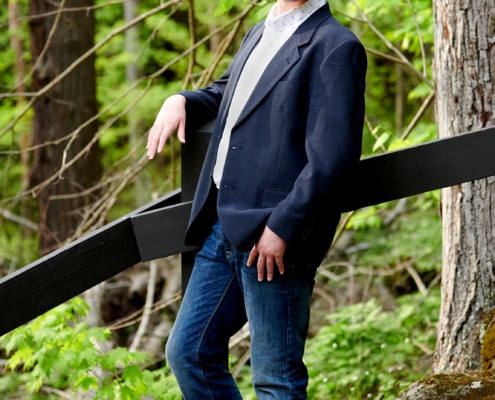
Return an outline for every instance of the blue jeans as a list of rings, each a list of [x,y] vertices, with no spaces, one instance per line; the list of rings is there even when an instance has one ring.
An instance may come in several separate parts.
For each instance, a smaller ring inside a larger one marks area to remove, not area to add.
[[[251,361],[253,385],[259,399],[305,399],[308,376],[303,360],[304,346],[309,323],[310,303],[316,267],[287,267],[284,275],[277,274],[272,281],[258,282],[256,267],[246,267],[248,253],[238,251],[229,244],[218,221],[196,257],[195,265],[176,320],[169,338],[166,349],[167,360],[178,382],[185,400],[202,400],[206,399],[227,400],[242,399],[234,380],[228,369],[228,345],[230,337],[248,321],[251,335]]]

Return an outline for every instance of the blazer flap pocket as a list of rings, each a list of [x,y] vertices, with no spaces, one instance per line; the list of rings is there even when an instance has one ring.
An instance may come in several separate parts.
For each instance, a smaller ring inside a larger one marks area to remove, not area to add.
[[[273,188],[265,188],[264,192],[263,201],[263,207],[274,207],[278,205],[281,201],[285,199],[290,192],[290,190]]]

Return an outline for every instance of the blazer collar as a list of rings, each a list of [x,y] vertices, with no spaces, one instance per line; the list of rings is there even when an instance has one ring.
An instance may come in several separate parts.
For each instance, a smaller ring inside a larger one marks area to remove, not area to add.
[[[269,93],[273,88],[281,79],[297,62],[300,58],[300,53],[299,48],[307,44],[311,39],[317,27],[325,20],[331,16],[331,14],[328,3],[319,9],[305,21],[298,28],[282,47],[269,64],[259,80],[238,119],[235,125],[237,125],[245,119]],[[249,55],[260,39],[264,30],[263,22],[254,27],[250,35],[246,38],[246,42],[242,50],[238,55],[238,61],[231,74],[230,79],[231,81],[230,90],[224,94],[227,96],[224,103],[228,108],[232,99],[234,89],[236,85],[243,67]]]

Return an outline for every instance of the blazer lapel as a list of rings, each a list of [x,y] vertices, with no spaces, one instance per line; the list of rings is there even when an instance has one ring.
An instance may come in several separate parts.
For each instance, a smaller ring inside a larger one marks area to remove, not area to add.
[[[264,27],[263,23],[258,23],[252,30],[250,34],[246,39],[245,43],[240,48],[236,56],[236,60],[233,64],[232,70],[228,79],[228,84],[225,90],[221,107],[218,114],[222,116],[222,126],[224,126],[228,114],[226,111],[229,109],[236,86],[243,68],[247,59],[259,41],[262,35]]]
[[[252,93],[238,119],[235,125],[240,123],[255,110],[258,105],[270,92],[273,88],[283,77],[297,62],[300,58],[300,53],[299,48],[308,43],[311,39],[315,30],[320,23],[331,15],[328,5],[322,7],[306,20],[286,42],[268,65]],[[241,66],[241,70],[247,58],[246,55]],[[239,71],[239,75],[236,76],[236,84],[241,71]],[[254,47],[254,44],[250,49],[248,56]],[[260,40],[258,36],[256,43]],[[231,86],[232,90],[236,86]]]

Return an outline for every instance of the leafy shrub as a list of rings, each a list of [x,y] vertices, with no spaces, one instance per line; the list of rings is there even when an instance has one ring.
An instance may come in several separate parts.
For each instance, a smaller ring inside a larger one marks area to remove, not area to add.
[[[109,332],[101,328],[90,328],[79,319],[86,314],[89,307],[80,299],[76,298],[37,318],[32,322],[0,338],[0,351],[4,351],[10,355],[7,366],[9,372],[0,377],[0,391],[5,399],[21,398],[27,400],[56,398],[46,393],[54,393],[58,390],[72,393],[93,391],[95,399],[159,399],[169,400],[182,399],[177,384],[166,367],[155,370],[145,369],[150,360],[146,354],[139,352],[130,353],[126,348],[116,348],[106,352],[98,346],[109,339]],[[306,359],[310,376],[308,399],[341,400],[352,400],[372,398],[394,399],[402,387],[426,374],[428,370],[420,365],[429,365],[422,348],[433,348],[435,343],[435,326],[440,300],[437,292],[424,299],[418,294],[399,297],[399,305],[394,311],[384,311],[376,300],[344,307],[337,312],[328,316],[329,324],[321,328],[317,334],[307,342]],[[255,399],[254,393],[250,386],[249,367],[245,367],[238,381],[246,399]]]
[[[313,339],[308,340],[305,357],[310,376],[310,384],[308,390],[308,398],[315,399],[336,400],[378,398],[386,400],[395,399],[401,388],[427,373],[427,368],[421,367],[425,354],[422,349],[435,347],[436,330],[432,321],[436,321],[440,304],[440,296],[436,293],[424,299],[419,294],[404,296],[399,299],[399,306],[393,311],[384,311],[376,300],[344,307],[337,312],[328,316],[329,325],[322,327]]]
[[[103,344],[109,340],[110,332],[102,328],[89,328],[86,323],[80,321],[80,317],[87,315],[88,307],[81,298],[76,298],[48,312],[31,322],[0,338],[0,350],[10,355],[7,365],[9,372],[0,377],[0,391],[5,399],[16,398],[22,392],[21,398],[25,400],[32,399],[51,398],[45,393],[55,393],[61,391],[85,393],[91,391],[93,399],[124,399],[157,398],[171,400],[182,399],[177,386],[168,369],[163,368],[152,371],[145,368],[150,361],[148,355],[142,352],[130,352],[125,348],[115,348],[105,352]]]

